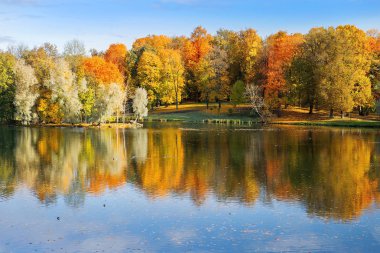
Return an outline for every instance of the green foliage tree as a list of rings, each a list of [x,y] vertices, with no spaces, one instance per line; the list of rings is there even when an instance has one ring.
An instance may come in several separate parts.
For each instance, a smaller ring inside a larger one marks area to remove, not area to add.
[[[301,46],[300,53],[295,57],[287,71],[287,81],[288,85],[292,86],[291,90],[297,94],[299,102],[309,105],[309,113],[312,114],[316,103],[321,100],[320,97],[320,89],[323,78],[323,65],[330,61],[330,56],[326,50],[330,42],[327,29],[322,28],[312,28],[305,37],[305,41]]]
[[[15,91],[14,78],[13,67],[15,63],[15,58],[11,54],[7,53],[0,53],[0,122],[8,122],[13,119],[13,116],[15,112],[15,107],[13,101],[14,101]]]
[[[239,80],[236,82],[235,82],[232,88],[231,95],[230,100],[231,98],[231,102],[233,105],[235,107],[245,101],[245,85],[243,81]]]
[[[79,83],[78,96],[81,103],[82,110],[81,111],[81,120],[87,122],[90,118],[92,114],[95,101],[95,86],[90,84],[84,77],[83,79],[81,79]]]

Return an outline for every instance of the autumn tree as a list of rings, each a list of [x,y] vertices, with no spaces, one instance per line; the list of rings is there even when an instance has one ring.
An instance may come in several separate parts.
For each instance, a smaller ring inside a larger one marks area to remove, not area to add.
[[[197,67],[194,72],[194,77],[197,81],[198,86],[197,90],[199,90],[200,95],[199,99],[205,102],[206,104],[206,108],[208,109],[209,108],[209,104],[212,100],[213,96],[213,84],[212,80],[214,77],[214,73],[211,64],[210,60],[206,57],[199,62]]]
[[[13,67],[15,63],[15,58],[11,54],[7,53],[0,53],[0,122],[8,122],[13,119],[15,111],[14,102],[13,104],[15,94],[14,75],[13,71]]]
[[[367,34],[369,41],[371,53],[371,65],[369,75],[369,77],[371,81],[372,89],[373,96],[378,100],[380,97],[380,32],[377,30],[372,30],[368,31]],[[369,108],[366,108],[362,107],[360,111],[359,111],[362,115],[367,114],[368,114]]]
[[[87,58],[83,60],[82,65],[83,68],[85,73],[88,77],[93,79],[95,82],[103,84],[118,83],[123,83],[123,77],[118,68],[115,64],[106,61],[102,58],[97,56],[92,56],[94,57]]]
[[[322,79],[322,73],[321,73],[323,65],[327,60],[328,55],[326,54],[325,49],[329,42],[327,30],[323,28],[313,28],[304,37],[304,43],[300,46],[300,50],[299,54],[295,56],[286,72],[287,83],[293,86],[293,90],[297,95],[300,104],[305,104],[309,105],[309,113],[312,114],[314,107],[318,100],[320,93],[320,87]]]
[[[293,34],[289,35],[285,32],[281,31],[267,38],[266,43],[267,50],[266,50],[267,64],[265,72],[266,80],[264,86],[264,92],[267,103],[270,107],[275,109],[280,110],[282,102],[286,105],[290,95],[289,88],[286,84],[286,78],[285,74],[286,70],[290,65],[293,59],[298,52],[303,40],[303,36],[300,34]]]
[[[354,26],[339,26],[335,29],[331,27],[327,29],[329,41],[328,46],[325,50],[329,57],[322,68],[322,72],[323,77],[320,88],[323,105],[330,110],[330,115],[332,118],[334,109],[340,111],[342,116],[344,112],[349,112],[355,107],[366,106],[372,103],[371,88],[371,84],[367,74],[370,69],[370,53],[368,40],[365,33]]]
[[[48,57],[55,58],[59,57],[59,54],[58,49],[56,45],[48,42],[45,42],[42,46],[42,47],[46,53]]]
[[[32,67],[26,64],[24,60],[20,59],[22,60],[17,60],[14,66],[15,90],[15,96],[14,103],[16,110],[16,120],[20,120],[24,124],[29,124],[32,119],[32,108],[34,105],[35,101],[38,96],[38,93],[35,87],[38,81],[35,75]]]
[[[101,84],[96,87],[96,96],[94,102],[94,106],[92,116],[93,120],[100,122],[104,122],[108,120],[112,116],[116,113],[116,122],[118,122],[120,113],[124,110],[123,106],[124,104],[124,100],[126,99],[122,84],[112,83],[110,84]]]
[[[300,54],[292,61],[289,74],[291,81],[299,86],[299,93],[310,107],[311,114],[316,103],[321,107],[330,110],[330,117],[332,117],[334,110],[340,111],[342,116],[344,112],[349,112],[355,107],[359,107],[370,106],[372,102],[371,87],[371,83],[368,74],[370,70],[370,51],[369,42],[364,32],[353,26],[340,26],[336,28],[312,28],[305,37],[305,41],[301,47]]]
[[[160,87],[162,71],[163,71],[163,65],[161,60],[159,56],[155,52],[151,51],[144,51],[138,63],[137,72],[137,80],[139,86],[146,89],[148,96],[149,101],[151,105],[157,104],[160,99],[159,87]]]
[[[256,64],[258,60],[258,56],[261,48],[262,48],[262,40],[255,30],[252,29],[248,29],[240,32],[239,45],[239,52],[241,63],[241,70],[243,74],[244,80],[247,83],[251,83],[254,79],[256,72]]]
[[[79,99],[78,92],[78,87],[76,81],[75,74],[71,70],[69,64],[63,59],[58,59],[55,64],[54,69],[51,69],[50,79],[44,84],[52,91],[52,100],[58,104],[62,113],[64,120],[71,122],[78,121],[79,119],[81,108],[81,103]]]
[[[172,41],[172,39],[164,35],[151,35],[149,36],[137,39],[133,44],[132,47],[134,50],[139,50],[137,49],[144,47],[148,47],[146,46],[153,48],[157,50],[167,49],[170,48]]]
[[[66,42],[64,46],[64,50],[63,54],[65,58],[69,63],[71,68],[74,73],[76,73],[81,64],[81,62],[85,56],[86,52],[85,46],[84,43],[76,39],[73,39],[73,40]]]
[[[42,45],[41,47],[37,47],[31,50],[25,51],[24,52],[22,56],[26,63],[32,67],[33,67],[35,74],[39,84],[43,87],[44,82],[50,78],[50,70],[55,67],[54,66],[54,58],[50,56],[49,52],[45,51],[45,49]]]
[[[25,53],[29,51],[29,49],[27,45],[23,43],[19,43],[21,44],[13,45],[8,46],[8,47],[6,52],[12,55],[16,58],[18,59],[22,58],[25,54]]]
[[[229,78],[231,82],[231,85],[237,81],[243,79],[242,66],[242,56],[240,46],[241,42],[241,38],[238,32],[232,31],[233,30],[219,29],[213,39],[213,45],[217,47],[226,52],[227,56],[228,68],[228,72]]]
[[[124,90],[125,88],[123,84],[124,79],[117,66],[113,63],[105,61],[104,59],[98,56],[94,56],[89,58],[84,59],[81,66],[84,71],[86,80],[82,81],[79,85],[79,97],[82,103],[83,109],[82,114],[87,118],[89,118],[94,121],[103,122],[109,120],[115,113],[118,121],[119,116],[124,110],[124,102],[126,98]]]
[[[199,98],[199,92],[198,88],[201,81],[196,79],[195,73],[199,67],[200,62],[205,58],[212,48],[211,42],[213,37],[207,33],[207,30],[199,26],[194,30],[189,39],[184,43],[183,52],[184,61],[187,73],[187,85],[186,89],[189,96],[196,100]]]
[[[200,26],[195,28],[190,38],[185,45],[184,52],[185,50],[185,63],[187,68],[193,69],[201,60],[203,58],[209,53],[212,47],[211,48],[212,35],[208,34],[207,30]]]
[[[148,96],[147,91],[143,88],[137,88],[135,92],[135,94],[133,98],[133,110],[136,116],[136,121],[145,117],[148,115],[148,107],[147,109],[148,103]]]
[[[126,65],[127,49],[125,45],[123,44],[111,44],[104,54],[104,59],[108,62],[115,64],[118,68],[121,74],[125,77],[126,75]]]
[[[180,52],[177,50],[168,49],[161,51],[160,55],[163,63],[162,82],[160,89],[161,96],[162,102],[171,103],[175,102],[177,111],[178,109],[178,104],[181,100],[182,96],[183,88],[185,84],[184,81],[184,72],[185,70],[183,64],[182,58]]]
[[[83,77],[78,84],[78,96],[81,103],[81,120],[85,119],[84,120],[86,123],[93,113],[95,101],[95,97],[96,95],[95,93],[97,85],[94,83],[89,82],[84,78]]]
[[[40,122],[59,122],[62,120],[62,116],[59,110],[59,105],[51,99],[52,95],[51,90],[45,85],[50,78],[51,71],[55,66],[55,59],[49,55],[54,55],[45,50],[45,47],[42,46],[28,51],[24,51],[23,58],[27,64],[33,67],[36,77],[38,81],[38,91],[39,95],[36,104],[36,109]]]
[[[221,108],[221,102],[227,99],[230,93],[230,81],[228,73],[229,64],[228,63],[228,56],[226,51],[222,48],[214,46],[210,53],[208,57],[210,61],[213,73],[213,77],[211,81],[212,82],[213,100],[219,103],[219,108]]]

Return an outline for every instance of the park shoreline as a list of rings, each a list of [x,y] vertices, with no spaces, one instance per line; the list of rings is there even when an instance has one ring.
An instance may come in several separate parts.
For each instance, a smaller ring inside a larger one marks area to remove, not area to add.
[[[171,122],[184,123],[207,124],[217,125],[234,126],[243,126],[247,127],[254,126],[261,126],[265,125],[270,126],[280,125],[285,126],[299,126],[322,127],[334,127],[357,128],[369,128],[380,129],[380,121],[354,120],[351,121],[347,120],[336,120],[314,121],[293,121],[289,122],[285,121],[271,121],[264,123],[257,120],[248,121],[244,120],[228,119],[224,118],[218,119],[195,120],[171,119],[148,119],[141,120],[137,125],[130,123],[106,123],[98,125],[90,124],[70,124],[66,123],[54,124],[32,124],[28,125],[10,124],[4,124],[10,126],[18,126],[40,128],[48,127],[49,128],[75,128],[98,129],[105,129],[109,128],[118,129],[134,129],[143,127],[144,123],[164,123]]]
[[[307,109],[294,107],[283,110],[283,115],[280,117],[270,117],[265,123],[259,118],[251,116],[249,108],[245,105],[234,108],[227,105],[219,111],[215,105],[208,109],[202,104],[191,103],[182,105],[177,111],[174,106],[162,107],[153,111],[146,117],[135,123],[135,116],[128,115],[123,118],[122,123],[116,123],[112,121],[107,123],[64,123],[30,124],[29,127],[61,127],[84,128],[97,128],[95,129],[113,128],[130,129],[143,127],[143,124],[154,122],[158,123],[173,122],[208,124],[234,126],[241,126],[278,125],[299,126],[322,127],[337,127],[360,128],[380,128],[380,116],[374,114],[369,116],[356,116],[349,118],[328,118],[326,111],[318,111],[311,115],[309,114]],[[8,124],[11,126],[22,126],[17,124]]]

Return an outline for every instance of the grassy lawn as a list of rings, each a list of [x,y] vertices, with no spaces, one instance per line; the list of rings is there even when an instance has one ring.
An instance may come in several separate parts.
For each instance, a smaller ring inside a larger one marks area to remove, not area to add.
[[[250,110],[248,105],[241,105],[236,108],[229,104],[222,104],[222,107],[219,111],[218,104],[214,103],[209,103],[209,110],[204,103],[189,103],[179,105],[179,109],[177,111],[175,105],[172,105],[156,109],[149,114],[147,121],[172,121],[195,122],[221,123],[232,124],[251,124],[256,123],[260,120],[249,115]],[[274,116],[269,119],[269,124],[294,125],[327,126],[352,127],[367,127],[380,128],[380,116],[375,114],[363,117],[358,115],[357,113],[352,113],[350,118],[344,118],[342,119],[338,116],[332,119],[328,117],[328,111],[320,110],[310,115],[307,108],[291,107],[283,110],[281,117]]]
[[[249,108],[243,105],[233,109],[233,106],[228,104],[223,104],[221,109],[219,111],[218,105],[213,103],[209,103],[209,110],[204,103],[190,103],[180,105],[177,111],[175,105],[171,105],[166,107],[162,107],[151,112],[150,113],[147,119],[149,121],[173,121],[196,122],[204,122],[227,123],[254,123],[258,120],[249,115]]]
[[[371,114],[367,116],[361,116],[356,113],[351,113],[350,117],[339,118],[341,116],[336,116],[332,119],[328,117],[328,112],[323,110],[316,111],[313,115],[308,114],[308,110],[304,108],[293,107],[284,110],[282,116],[277,118],[272,118],[270,123],[273,124],[299,125],[322,126],[328,126],[351,127],[367,127],[380,128],[380,116],[375,114]]]
[[[231,105],[225,102],[219,110],[218,104],[214,103],[209,103],[209,110],[204,103],[189,103],[180,105],[177,111],[175,105],[161,107],[149,112],[149,116],[143,121],[167,121],[190,122],[209,123],[239,125],[250,125],[260,123],[260,119],[250,115],[250,110],[249,105],[240,105],[235,108]],[[325,126],[380,128],[380,116],[376,114],[372,114],[364,117],[360,116],[356,113],[352,113],[349,118],[344,118],[336,117],[332,119],[328,117],[328,111],[320,110],[310,115],[307,108],[291,107],[282,110],[281,117],[274,116],[268,119],[268,124],[279,125]],[[121,123],[115,124],[116,119],[112,118],[109,123],[104,123],[99,126],[96,124],[88,124],[84,123],[76,124],[46,124],[43,126],[57,127],[61,127],[112,128],[130,128],[136,126],[129,121],[136,119],[132,114],[125,118],[125,124]],[[120,118],[120,122],[124,120]]]

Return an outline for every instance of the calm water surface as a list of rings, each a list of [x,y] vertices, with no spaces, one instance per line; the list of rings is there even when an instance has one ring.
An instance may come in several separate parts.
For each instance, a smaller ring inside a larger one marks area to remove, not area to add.
[[[380,252],[380,132],[375,130],[327,128],[267,127],[263,129],[222,127],[210,125],[167,124],[150,126],[138,130],[46,128],[0,127],[0,252],[203,252]]]

